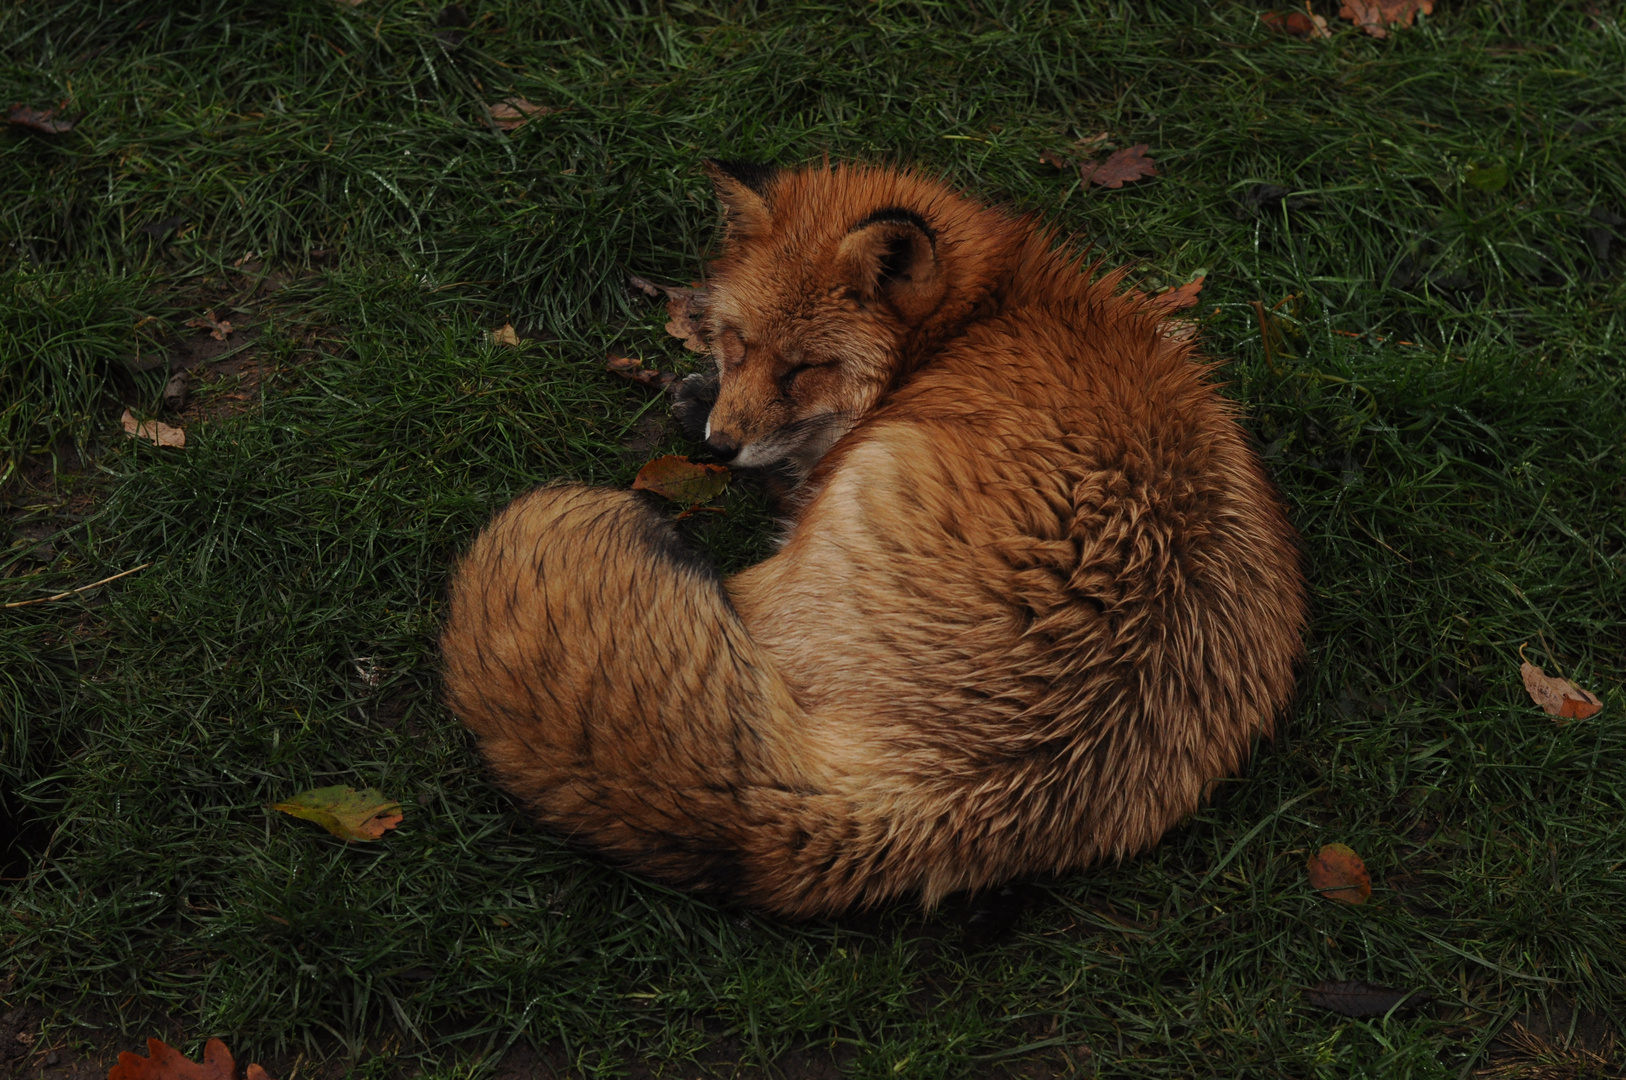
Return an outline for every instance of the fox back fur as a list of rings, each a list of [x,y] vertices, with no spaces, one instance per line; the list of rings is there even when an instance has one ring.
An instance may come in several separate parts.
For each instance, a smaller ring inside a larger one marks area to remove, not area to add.
[[[1117,292],[1122,274],[1095,275],[1047,232],[911,171],[856,166],[789,171],[711,163],[726,222],[724,254],[711,268],[705,330],[719,366],[714,405],[690,395],[713,449],[744,467],[779,468],[792,476],[783,546],[769,560],[725,580],[686,549],[664,518],[634,493],[563,484],[531,491],[500,512],[456,571],[442,643],[447,700],[474,734],[495,778],[548,826],[649,877],[799,918],[912,894],[924,901],[1143,851],[1200,804],[1209,783],[1234,771],[1291,700],[1306,608],[1295,535],[1235,416],[1188,339],[1142,298]]]

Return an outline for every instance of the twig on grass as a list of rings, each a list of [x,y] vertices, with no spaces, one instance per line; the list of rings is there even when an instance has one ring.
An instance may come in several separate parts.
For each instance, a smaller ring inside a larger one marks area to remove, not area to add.
[[[76,594],[89,590],[135,573],[148,567],[153,564],[149,562],[133,568],[86,585],[50,596],[6,603],[0,606],[7,609],[33,605],[61,600]]]

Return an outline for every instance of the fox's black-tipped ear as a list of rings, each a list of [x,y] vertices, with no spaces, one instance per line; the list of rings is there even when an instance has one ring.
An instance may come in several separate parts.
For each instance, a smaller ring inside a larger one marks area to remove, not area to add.
[[[731,160],[708,159],[705,164],[714,179],[720,174],[749,189],[762,197],[767,198],[769,188],[779,170],[775,165]]]
[[[704,164],[725,212],[729,236],[734,237],[745,236],[765,229],[771,217],[771,209],[768,197],[778,170],[775,166],[733,161],[707,160]]]
[[[939,307],[945,294],[945,282],[936,251],[937,232],[920,214],[902,207],[888,207],[873,212],[853,225],[838,249],[838,256],[845,262],[850,283],[866,301],[880,301],[890,306],[908,325],[917,326]]]

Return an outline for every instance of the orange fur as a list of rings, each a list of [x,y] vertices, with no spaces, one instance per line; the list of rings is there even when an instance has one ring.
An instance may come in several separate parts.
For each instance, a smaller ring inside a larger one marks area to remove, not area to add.
[[[1244,435],[1191,344],[1136,298],[1115,294],[1119,274],[1094,280],[1046,232],[911,172],[848,166],[766,174],[723,165],[712,170],[729,219],[725,253],[713,267],[707,325],[721,373],[709,439],[745,465],[786,467],[795,478],[784,545],[774,557],[724,582],[683,548],[669,525],[633,494],[571,485],[536,490],[515,501],[480,535],[455,575],[443,645],[448,702],[477,736],[495,776],[544,822],[648,876],[801,917],[911,893],[927,902],[1029,873],[1062,871],[1144,850],[1200,804],[1206,785],[1236,769],[1290,701],[1306,608],[1294,534]]]

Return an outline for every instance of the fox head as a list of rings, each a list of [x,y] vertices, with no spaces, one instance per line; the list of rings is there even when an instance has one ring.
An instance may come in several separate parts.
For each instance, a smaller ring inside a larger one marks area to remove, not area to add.
[[[1005,219],[936,183],[905,172],[859,167],[815,168],[796,172],[715,160],[706,164],[725,213],[724,253],[711,267],[705,326],[719,374],[718,396],[708,418],[704,440],[713,452],[740,468],[778,467],[802,477],[905,374],[928,347],[971,316],[993,293]]]

